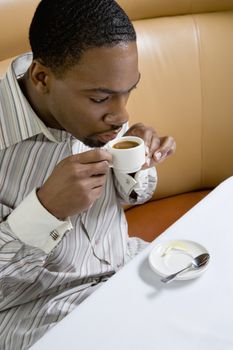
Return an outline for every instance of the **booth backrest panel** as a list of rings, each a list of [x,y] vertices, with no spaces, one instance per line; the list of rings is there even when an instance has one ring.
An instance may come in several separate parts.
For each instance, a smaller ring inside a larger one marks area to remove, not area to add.
[[[233,0],[142,0],[118,0],[117,2],[123,7],[128,14],[131,19],[134,20],[142,19],[159,17],[180,15],[198,13],[221,11],[233,10]]]
[[[0,61],[27,51],[29,50],[28,33],[29,25],[36,7],[39,2],[38,0],[0,0]]]
[[[159,187],[156,195],[160,197],[205,188],[212,188],[227,177],[233,174],[233,39],[233,11],[228,12],[222,12],[166,17],[136,21],[135,26],[137,30],[140,62],[140,69],[142,76],[141,83],[130,99],[128,107],[131,117],[131,123],[143,120],[146,124],[155,126],[159,134],[169,134],[174,136],[177,142],[177,150],[176,155],[164,163],[158,166],[159,178]]]

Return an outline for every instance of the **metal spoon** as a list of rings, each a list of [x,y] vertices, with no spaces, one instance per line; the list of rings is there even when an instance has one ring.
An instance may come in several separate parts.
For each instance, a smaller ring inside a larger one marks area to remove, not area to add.
[[[171,281],[176,278],[176,276],[185,271],[191,268],[196,269],[197,269],[203,266],[208,263],[210,256],[208,253],[203,253],[194,258],[193,259],[188,266],[175,273],[161,279],[162,282],[167,283]]]

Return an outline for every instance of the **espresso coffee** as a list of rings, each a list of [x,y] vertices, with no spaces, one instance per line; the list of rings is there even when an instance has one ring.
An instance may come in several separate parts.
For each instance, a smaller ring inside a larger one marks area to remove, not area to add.
[[[139,145],[137,142],[133,141],[123,141],[119,142],[113,145],[112,147],[116,149],[128,149],[136,147]]]
[[[127,174],[134,173],[140,170],[145,162],[145,145],[143,139],[135,136],[124,136],[118,139],[110,141],[107,146],[107,150],[109,151],[112,156],[112,160],[110,166],[116,171]]]

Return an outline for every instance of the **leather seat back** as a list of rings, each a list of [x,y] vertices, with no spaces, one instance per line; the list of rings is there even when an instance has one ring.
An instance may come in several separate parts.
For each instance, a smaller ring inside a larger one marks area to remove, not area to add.
[[[201,0],[197,1],[151,0],[138,1],[120,0],[119,3],[128,11],[129,15],[133,18],[138,37],[140,68],[142,78],[137,90],[133,94],[129,101],[128,107],[131,117],[131,123],[142,121],[147,124],[155,127],[159,134],[169,134],[175,137],[177,144],[177,151],[175,155],[164,163],[158,166],[159,184],[155,196],[159,198],[190,191],[213,187],[229,176],[233,175],[233,39],[233,1],[217,1]]]

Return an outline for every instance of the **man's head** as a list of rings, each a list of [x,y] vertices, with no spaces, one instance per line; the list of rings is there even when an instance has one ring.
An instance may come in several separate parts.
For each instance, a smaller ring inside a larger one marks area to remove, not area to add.
[[[125,108],[130,91],[135,87],[139,79],[137,61],[136,34],[131,22],[125,13],[114,0],[42,0],[37,8],[30,27],[30,41],[33,54],[33,62],[29,70],[30,82],[30,88],[26,88],[29,100],[40,117],[49,126],[66,130],[89,146],[101,146],[114,137],[128,118]]]
[[[61,73],[66,69],[68,69],[77,64],[83,53],[88,49],[99,47],[111,47],[121,43],[128,43],[136,40],[136,34],[131,22],[125,13],[115,1],[111,0],[42,0],[38,6],[30,27],[29,37],[34,59],[38,59],[55,73]]]

